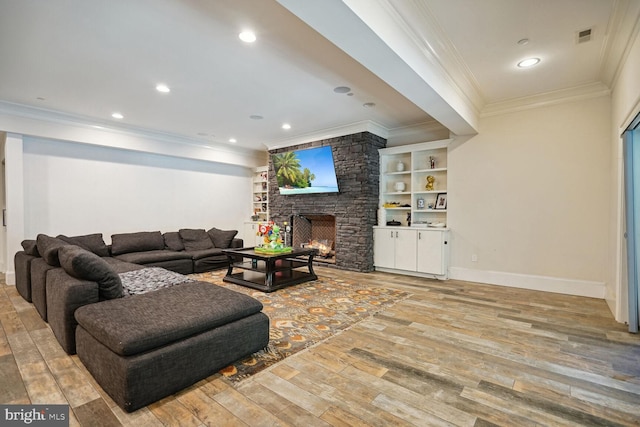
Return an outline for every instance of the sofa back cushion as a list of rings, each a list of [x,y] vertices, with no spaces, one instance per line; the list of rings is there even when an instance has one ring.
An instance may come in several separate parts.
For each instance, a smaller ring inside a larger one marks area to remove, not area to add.
[[[207,231],[216,248],[220,248],[225,249],[230,247],[231,243],[238,232],[237,230],[221,230],[214,227]]]
[[[206,231],[203,229],[180,229],[179,233],[186,251],[209,249],[214,247],[213,243]]]
[[[37,241],[35,240],[26,239],[21,242],[21,246],[23,247],[25,254],[38,257],[40,256],[37,246]]]
[[[94,253],[99,256],[104,257],[109,256],[109,251],[107,246],[103,239],[102,232],[93,234],[69,237],[62,235],[57,236],[57,238],[69,243],[80,247]]]
[[[48,265],[59,267],[60,265],[58,257],[58,250],[64,246],[68,245],[70,244],[60,239],[55,238],[44,234],[38,234],[36,239],[37,245],[37,249],[40,254]]]
[[[166,232],[163,236],[165,244],[165,248],[174,251],[182,251],[186,249],[181,238],[179,232]]]
[[[68,245],[60,248],[58,254],[61,266],[67,274],[82,280],[95,281],[98,285],[100,300],[106,300],[123,297],[124,295],[121,280],[119,276],[111,266],[105,260],[94,253],[74,245]]]
[[[163,237],[160,231],[154,231],[152,232],[141,232],[129,233],[115,234],[111,236],[112,240],[111,251],[113,255],[135,252],[142,252],[154,250],[163,250],[165,245]]]

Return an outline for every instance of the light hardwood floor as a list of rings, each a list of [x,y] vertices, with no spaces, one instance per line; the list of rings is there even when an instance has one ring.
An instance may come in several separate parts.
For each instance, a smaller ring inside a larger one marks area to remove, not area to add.
[[[442,426],[489,426],[640,425],[640,336],[627,333],[625,325],[616,323],[603,300],[452,281],[443,282],[381,273],[364,274],[319,267],[318,275],[334,275],[371,284],[408,290],[413,296],[317,346],[289,358],[234,387],[216,374],[181,392],[128,415],[118,408],[93,380],[76,356],[67,356],[32,306],[21,298],[13,286],[0,285],[0,403],[68,403],[71,408],[71,425],[94,426],[204,426]]]

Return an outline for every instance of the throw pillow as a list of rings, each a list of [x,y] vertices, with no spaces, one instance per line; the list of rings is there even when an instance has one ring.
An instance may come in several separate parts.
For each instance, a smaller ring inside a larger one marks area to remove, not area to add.
[[[203,229],[180,229],[179,234],[183,242],[186,251],[190,251],[207,249],[214,248],[213,243],[206,231]]]
[[[40,256],[39,252],[38,251],[37,244],[36,240],[22,240],[21,244],[24,250],[27,255],[36,256]]]
[[[163,236],[165,244],[165,248],[170,250],[177,251],[181,251],[185,250],[185,247],[179,233],[177,232],[166,232]]]
[[[99,300],[105,300],[119,298],[124,296],[121,280],[119,276],[104,259],[93,253],[75,245],[68,245],[60,248],[59,253],[60,264],[65,271],[70,275],[79,279],[93,281],[98,283],[99,293]]]
[[[69,237],[62,235],[56,237],[71,244],[76,245],[82,248],[92,252],[99,256],[104,257],[109,256],[109,251],[107,246],[103,239],[102,232],[93,234]]]
[[[63,246],[69,245],[68,243],[62,240],[43,234],[39,234],[36,239],[37,245],[37,249],[43,258],[49,265],[58,267],[60,265],[58,257],[58,250]]]
[[[154,231],[152,232],[141,232],[129,233],[115,234],[111,236],[112,240],[111,252],[114,256],[126,253],[151,251],[164,249],[165,243],[160,231]]]
[[[215,246],[217,248],[225,249],[230,247],[231,243],[238,232],[237,230],[221,230],[214,227],[207,231],[208,236],[209,235]]]

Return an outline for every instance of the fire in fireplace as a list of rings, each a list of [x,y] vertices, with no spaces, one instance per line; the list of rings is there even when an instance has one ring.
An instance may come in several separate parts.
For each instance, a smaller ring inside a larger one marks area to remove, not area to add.
[[[314,260],[322,262],[335,264],[335,249],[336,229],[335,216],[324,214],[296,214],[291,217],[292,233],[292,247],[309,247],[318,249],[318,255]]]

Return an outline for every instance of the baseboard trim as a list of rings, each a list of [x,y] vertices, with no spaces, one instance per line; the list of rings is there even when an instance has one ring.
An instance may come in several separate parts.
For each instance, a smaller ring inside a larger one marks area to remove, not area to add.
[[[14,285],[16,284],[15,271],[7,271],[5,274],[5,283],[8,285]]]
[[[604,299],[605,295],[605,283],[600,282],[531,275],[493,271],[478,270],[456,267],[449,267],[449,278],[451,279],[518,288],[541,291]]]

